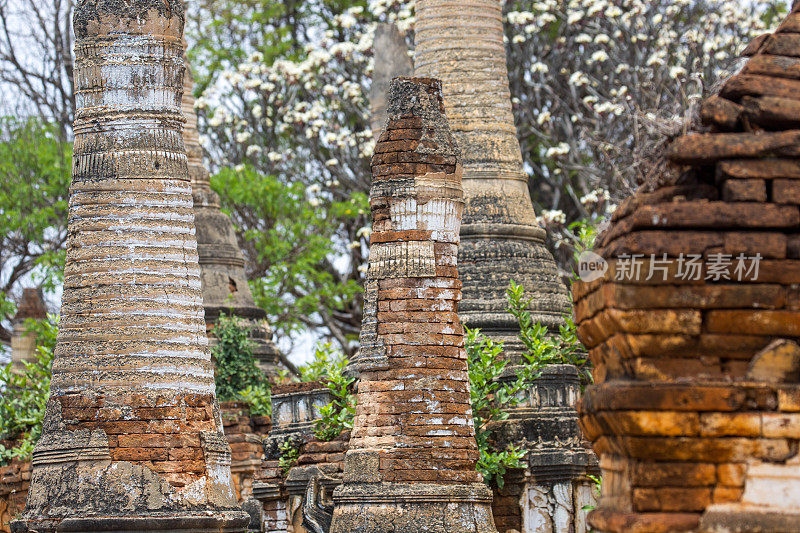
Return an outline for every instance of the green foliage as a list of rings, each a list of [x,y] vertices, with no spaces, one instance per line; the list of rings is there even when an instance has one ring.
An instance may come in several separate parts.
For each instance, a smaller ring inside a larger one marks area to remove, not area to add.
[[[520,330],[519,337],[526,349],[523,355],[527,362],[523,367],[527,381],[535,379],[535,375],[543,366],[562,364],[575,365],[581,373],[584,381],[590,378],[587,355],[584,348],[577,337],[576,327],[571,316],[565,317],[565,324],[560,327],[558,335],[551,335],[545,326],[534,322],[529,311],[531,299],[526,299],[523,287],[512,280],[507,291],[508,310],[517,319]]]
[[[519,468],[526,451],[514,446],[499,450],[492,438],[492,424],[505,420],[508,416],[508,410],[523,402],[525,392],[540,375],[545,366],[556,364],[574,364],[586,373],[586,356],[579,341],[571,318],[567,317],[565,325],[561,327],[558,335],[551,335],[543,325],[533,322],[529,311],[530,299],[526,299],[523,287],[512,281],[507,291],[508,310],[518,321],[520,332],[519,336],[525,346],[524,359],[514,378],[510,379],[504,375],[508,362],[501,356],[503,345],[483,335],[480,331],[467,328],[465,341],[469,364],[471,402],[480,457],[476,467],[487,483],[495,482],[501,489],[504,483],[503,478],[508,469]]]
[[[299,368],[300,376],[302,382],[306,382],[321,381],[331,379],[331,375],[341,375],[349,362],[348,358],[338,351],[329,343],[316,345],[313,359]]]
[[[16,308],[8,296],[23,283],[29,283],[31,275],[46,291],[60,284],[63,277],[64,245],[66,238],[67,198],[71,174],[72,145],[60,141],[58,127],[36,119],[20,120],[5,118],[0,120],[0,181],[4,184],[0,189],[0,271],[3,275],[0,285],[0,322],[12,317]]]
[[[230,317],[222,314],[213,331],[217,341],[212,350],[212,354],[215,364],[215,378],[218,401],[234,401],[241,400],[240,391],[253,390],[263,386],[266,379],[263,373],[256,365],[254,357],[252,344],[248,338],[249,334],[248,328],[236,317]]]
[[[522,375],[512,382],[498,380],[505,370],[508,362],[501,357],[502,344],[492,340],[476,330],[466,328],[466,337],[465,342],[469,365],[470,395],[477,442],[480,453],[477,469],[487,483],[494,481],[501,489],[504,483],[503,477],[509,468],[518,468],[522,466],[520,461],[526,452],[514,447],[498,451],[491,441],[492,431],[489,425],[506,419],[509,415],[507,411],[520,403],[520,393],[525,389],[527,382]]]
[[[271,416],[271,389],[268,383],[257,385],[250,385],[245,389],[238,392],[239,400],[248,404],[250,410],[250,414],[254,416]]]
[[[279,447],[280,452],[279,461],[279,466],[281,469],[284,476],[287,475],[289,470],[296,464],[300,454],[299,448],[290,440],[285,440]]]
[[[321,408],[321,418],[318,422],[315,429],[315,436],[322,441],[329,441],[335,439],[344,431],[352,428],[355,411],[356,397],[352,391],[351,386],[355,380],[344,375],[344,371],[348,361],[345,355],[337,351],[329,343],[317,347],[313,360],[300,368],[302,381],[320,381],[324,383],[333,397],[333,401]]]
[[[261,174],[250,165],[238,169],[224,168],[212,178],[212,185],[219,193],[224,206],[243,235],[245,252],[251,265],[251,288],[258,305],[267,311],[269,321],[280,337],[302,330],[320,327],[325,320],[320,314],[326,315],[344,312],[357,303],[362,293],[360,277],[343,275],[331,266],[329,258],[354,252],[339,244],[337,236],[343,225],[351,224],[368,210],[367,196],[362,193],[353,194],[348,200],[321,203],[307,196],[306,186],[298,182],[285,184],[273,176]],[[333,335],[344,348],[357,337],[358,328],[354,326],[348,331],[341,327]]]
[[[37,336],[36,360],[32,362],[25,362],[22,371],[18,373],[13,372],[11,363],[0,370],[0,431],[0,441],[10,441],[14,443],[10,449],[0,443],[0,467],[15,459],[29,459],[41,434],[44,415],[48,397],[52,364],[57,331],[55,317],[43,321],[28,320],[28,330]]]

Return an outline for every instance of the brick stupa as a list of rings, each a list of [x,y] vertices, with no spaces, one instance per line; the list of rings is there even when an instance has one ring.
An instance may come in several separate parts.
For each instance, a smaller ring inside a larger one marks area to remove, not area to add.
[[[796,343],[800,335],[800,211],[800,14],[796,7],[775,33],[758,39],[744,51],[750,58],[746,66],[701,107],[703,127],[672,142],[667,151],[668,167],[657,183],[621,204],[610,229],[599,238],[599,254],[610,263],[606,277],[574,286],[579,335],[590,350],[597,384],[589,389],[583,402],[582,423],[602,461],[603,487],[601,502],[589,520],[598,531],[625,533],[667,531],[800,531],[800,350]]]
[[[184,12],[181,0],[137,1],[79,0],[75,12],[77,109],[64,290],[51,387],[42,434],[33,455],[31,484],[24,516],[12,525],[13,532],[220,532],[245,532],[249,517],[238,508],[230,479],[230,449],[223,434],[206,334],[194,224],[192,193],[182,135],[181,97],[184,71],[182,39]]]
[[[475,469],[478,454],[471,411],[467,365],[462,328],[457,313],[461,290],[457,267],[460,222],[463,206],[459,152],[444,114],[440,82],[432,79],[396,78],[390,86],[388,120],[372,161],[373,183],[370,199],[374,225],[371,241],[364,328],[373,334],[368,353],[360,362],[361,373],[355,421],[345,463],[344,484],[334,491],[335,508],[331,533],[496,532],[491,513],[491,492]]]

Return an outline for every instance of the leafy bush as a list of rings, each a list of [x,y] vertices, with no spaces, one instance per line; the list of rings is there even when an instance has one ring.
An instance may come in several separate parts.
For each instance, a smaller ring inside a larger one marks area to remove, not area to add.
[[[503,477],[509,468],[518,468],[522,466],[521,461],[526,451],[513,447],[503,450],[496,449],[491,442],[492,431],[488,427],[491,423],[505,420],[508,416],[507,410],[521,403],[519,393],[526,387],[527,381],[522,375],[512,383],[502,383],[497,380],[503,373],[509,362],[501,357],[502,343],[496,342],[476,330],[467,329],[465,341],[469,365],[470,395],[478,447],[480,454],[476,469],[483,475],[485,483],[496,482],[501,489],[504,483]]]
[[[55,317],[42,321],[28,320],[28,330],[37,336],[36,360],[32,362],[25,362],[22,371],[18,373],[13,372],[11,363],[0,370],[0,431],[0,441],[10,441],[14,444],[10,449],[0,444],[0,467],[15,459],[25,460],[31,457],[33,449],[41,434],[44,415],[49,393],[51,369],[57,332],[57,325]]]
[[[280,452],[279,465],[284,476],[285,476],[292,467],[296,464],[300,454],[300,450],[292,440],[285,440],[279,447]]]
[[[466,348],[468,357],[471,400],[477,440],[480,456],[477,467],[487,483],[495,482],[499,488],[503,487],[503,477],[508,469],[519,468],[526,451],[514,446],[499,450],[492,440],[491,424],[508,418],[508,410],[520,404],[524,397],[522,393],[541,375],[541,370],[546,366],[556,364],[575,364],[584,374],[588,374],[585,351],[577,338],[574,323],[568,316],[558,335],[551,335],[545,326],[534,322],[529,311],[530,299],[525,298],[524,288],[512,281],[507,291],[508,311],[518,320],[520,331],[519,336],[525,347],[522,364],[517,373],[517,380],[511,381],[499,381],[509,362],[501,356],[503,345],[485,336],[478,330],[466,329]]]
[[[315,436],[322,441],[330,441],[336,438],[344,431],[352,428],[355,411],[356,397],[352,391],[351,386],[355,380],[344,375],[344,371],[348,363],[348,357],[332,348],[331,344],[325,344],[317,347],[313,361],[300,368],[302,381],[321,381],[326,385],[333,397],[332,401],[321,409],[321,417],[315,429]]]
[[[271,411],[272,407],[271,400],[271,389],[268,382],[260,385],[250,386],[238,393],[238,399],[248,404],[251,416],[271,416]]]
[[[265,386],[266,376],[256,365],[248,329],[241,319],[227,316],[223,314],[214,328],[213,332],[217,340],[212,349],[212,354],[215,364],[215,378],[218,401],[234,401],[241,400],[240,391],[251,390],[251,397],[254,390]]]
[[[531,299],[525,297],[524,288],[512,280],[507,291],[508,310],[517,319],[520,330],[519,337],[525,346],[524,356],[526,363],[523,367],[528,381],[536,378],[535,374],[546,365],[563,364],[573,365],[578,368],[583,382],[592,381],[588,366],[588,359],[585,349],[578,338],[575,325],[571,316],[566,316],[564,325],[560,326],[558,335],[551,335],[545,326],[534,322],[529,311]]]

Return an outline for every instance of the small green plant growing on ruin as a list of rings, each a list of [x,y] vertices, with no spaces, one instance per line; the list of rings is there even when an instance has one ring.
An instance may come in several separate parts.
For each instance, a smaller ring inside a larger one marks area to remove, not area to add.
[[[508,311],[517,319],[519,326],[519,337],[525,346],[523,370],[526,374],[526,378],[529,382],[536,378],[539,371],[546,366],[560,364],[573,365],[578,368],[584,382],[591,380],[586,352],[578,338],[575,325],[571,316],[566,316],[564,324],[560,326],[558,335],[552,335],[544,325],[534,322],[529,310],[531,299],[526,298],[524,288],[512,280],[506,292],[508,304]]]
[[[542,368],[554,364],[573,364],[586,373],[586,358],[583,348],[578,339],[572,319],[568,317],[557,335],[551,334],[545,326],[534,322],[529,311],[530,299],[526,299],[523,287],[512,281],[507,291],[508,310],[517,319],[520,330],[519,337],[525,346],[524,359],[516,372],[516,380],[500,380],[507,368],[509,362],[502,357],[503,345],[485,336],[478,330],[466,329],[466,347],[469,365],[471,399],[476,435],[480,456],[477,467],[487,483],[495,482],[502,489],[504,476],[509,469],[519,468],[526,451],[513,445],[500,450],[492,439],[492,424],[505,420],[508,416],[508,410],[520,404],[524,399],[523,394],[541,374]]]
[[[348,363],[347,357],[342,353],[335,350],[330,343],[317,346],[313,360],[306,365],[300,368],[301,378],[305,381],[322,381],[329,390],[333,398],[331,402],[321,408],[321,417],[315,428],[315,436],[322,441],[330,441],[336,438],[344,431],[352,428],[355,411],[356,398],[351,387],[355,379],[344,376],[344,371]]]
[[[280,454],[278,463],[283,475],[286,476],[291,468],[296,465],[300,454],[299,448],[290,440],[286,440],[279,446]]]
[[[34,447],[42,432],[42,423],[48,398],[52,364],[57,332],[57,325],[55,317],[51,317],[47,320],[39,321],[29,320],[27,326],[29,331],[37,335],[36,359],[32,362],[25,362],[22,371],[18,373],[13,372],[11,363],[0,370],[0,441],[9,441],[14,443],[10,448],[0,444],[0,467],[15,459],[26,460],[31,457]]]
[[[212,355],[215,365],[215,378],[218,401],[238,401],[242,400],[239,392],[266,386],[266,376],[256,365],[251,341],[249,339],[249,331],[245,323],[237,317],[227,316],[223,314],[212,331],[217,340],[212,349]]]
[[[238,392],[238,399],[249,405],[250,414],[254,416],[271,416],[271,388],[267,382],[257,385],[252,385],[243,390]]]
[[[492,435],[491,424],[504,420],[509,416],[507,410],[520,403],[519,393],[525,388],[526,380],[521,376],[512,382],[502,382],[498,380],[505,370],[508,362],[501,357],[502,343],[496,342],[482,334],[479,330],[466,328],[466,338],[465,342],[469,365],[470,395],[477,443],[480,454],[476,469],[482,474],[486,483],[494,482],[502,489],[507,470],[522,467],[521,460],[525,455],[525,451],[512,446],[503,450],[497,449],[491,439]]]

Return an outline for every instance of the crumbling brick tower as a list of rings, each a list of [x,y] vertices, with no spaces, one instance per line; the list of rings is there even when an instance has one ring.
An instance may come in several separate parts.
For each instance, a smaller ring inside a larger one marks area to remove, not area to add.
[[[181,134],[184,119],[180,110],[183,81],[183,3],[179,0],[135,1],[79,0],[75,11],[77,105],[73,175],[68,226],[69,234],[60,326],[43,434],[34,453],[32,478],[25,514],[13,527],[14,532],[244,531],[249,518],[236,505],[230,478],[230,451],[222,431],[205,328],[187,159]]]
[[[491,493],[474,468],[478,455],[471,412],[466,353],[456,306],[461,296],[457,265],[460,220],[463,207],[459,153],[445,118],[438,80],[397,77],[390,86],[388,122],[372,157],[373,181],[370,200],[374,225],[371,239],[369,279],[375,298],[367,298],[365,318],[373,314],[374,339],[369,357],[362,359],[356,416],[345,463],[344,484],[335,490],[332,533],[496,532],[491,513]]]
[[[594,527],[604,532],[703,531],[800,531],[800,349],[796,343],[800,334],[800,211],[800,13],[797,6],[775,33],[756,40],[744,52],[751,57],[744,68],[701,106],[702,130],[676,139],[667,150],[668,166],[657,182],[619,206],[611,228],[599,238],[599,253],[611,265],[604,278],[574,286],[580,338],[589,347],[597,384],[588,390],[583,402],[582,423],[602,461],[603,491],[598,509],[589,518]]]

